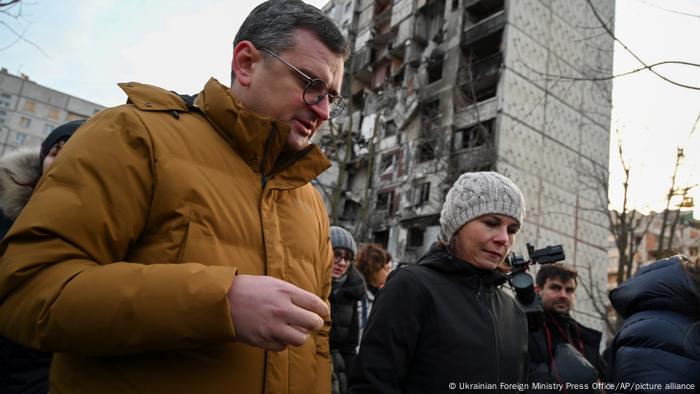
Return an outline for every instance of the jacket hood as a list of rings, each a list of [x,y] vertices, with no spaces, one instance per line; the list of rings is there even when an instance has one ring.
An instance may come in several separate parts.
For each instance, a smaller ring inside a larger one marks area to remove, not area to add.
[[[335,296],[341,296],[352,299],[358,300],[362,299],[365,294],[366,288],[365,280],[359,272],[354,266],[350,265],[347,271],[347,278]]]
[[[12,220],[16,219],[19,214],[29,199],[33,191],[34,184],[41,177],[40,152],[39,147],[26,147],[7,154],[0,159],[0,209],[5,216]]]
[[[610,293],[610,299],[613,306],[625,319],[635,313],[646,310],[669,310],[693,316],[700,316],[700,294],[685,271],[678,255],[667,259],[660,260],[649,265],[641,267],[635,275]]]
[[[421,257],[417,263],[418,265],[446,273],[455,278],[466,281],[469,284],[478,286],[479,282],[494,286],[499,286],[506,282],[507,278],[503,273],[493,270],[485,270],[474,267],[470,262],[460,259],[451,254],[448,249],[440,247],[434,244],[426,254]]]

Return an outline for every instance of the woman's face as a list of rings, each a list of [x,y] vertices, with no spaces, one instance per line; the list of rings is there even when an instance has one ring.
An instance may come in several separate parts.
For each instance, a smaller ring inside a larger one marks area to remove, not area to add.
[[[49,167],[53,162],[60,151],[65,144],[66,140],[61,140],[53,145],[45,157],[42,166],[42,173],[45,173]]]
[[[520,226],[514,219],[503,215],[492,214],[478,217],[465,224],[455,235],[452,250],[455,256],[470,263],[479,269],[493,270],[506,258],[512,246],[515,234],[519,231]]]
[[[379,271],[375,272],[374,279],[372,285],[377,288],[381,288],[385,285],[387,277],[391,270],[391,261],[388,261]]]
[[[332,270],[332,277],[336,279],[342,277],[347,271],[349,266],[352,262],[352,254],[348,250],[341,248],[335,248],[334,251],[334,258]]]

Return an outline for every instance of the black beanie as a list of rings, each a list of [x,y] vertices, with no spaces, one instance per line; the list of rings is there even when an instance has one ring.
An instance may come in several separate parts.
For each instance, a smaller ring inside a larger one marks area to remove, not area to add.
[[[75,120],[66,123],[55,128],[46,138],[41,144],[40,157],[40,165],[43,163],[51,148],[56,144],[62,140],[68,140],[74,133],[84,122],[86,120]]]

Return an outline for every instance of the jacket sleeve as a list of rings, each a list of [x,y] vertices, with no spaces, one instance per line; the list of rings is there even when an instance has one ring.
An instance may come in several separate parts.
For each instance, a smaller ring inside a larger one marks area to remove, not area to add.
[[[0,333],[27,346],[54,352],[68,352],[92,355],[112,355],[191,347],[205,343],[232,340],[234,336],[226,294],[232,283],[236,268],[215,266],[215,262],[191,262],[176,264],[154,261],[146,264],[127,261],[128,251],[137,242],[147,220],[153,189],[156,183],[154,168],[156,159],[148,130],[131,106],[122,106],[97,114],[75,134],[38,185],[32,197],[0,247]]]
[[[419,335],[426,310],[426,295],[422,285],[411,271],[404,268],[393,272],[373,303],[367,325],[362,338],[359,352],[355,358],[350,373],[350,393],[402,393],[406,391],[406,382],[417,344]]]

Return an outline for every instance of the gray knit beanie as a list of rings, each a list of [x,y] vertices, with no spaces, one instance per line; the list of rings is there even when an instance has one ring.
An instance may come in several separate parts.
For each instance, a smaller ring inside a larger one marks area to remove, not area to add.
[[[440,219],[441,230],[440,239],[449,243],[454,234],[466,223],[478,217],[488,214],[498,214],[514,218],[521,226],[525,212],[525,201],[519,188],[509,179],[502,175],[495,172],[468,172],[461,175],[449,191],[442,209]]]
[[[330,237],[333,248],[343,248],[349,250],[354,257],[356,254],[356,244],[350,232],[341,227],[335,226],[330,226]]]

